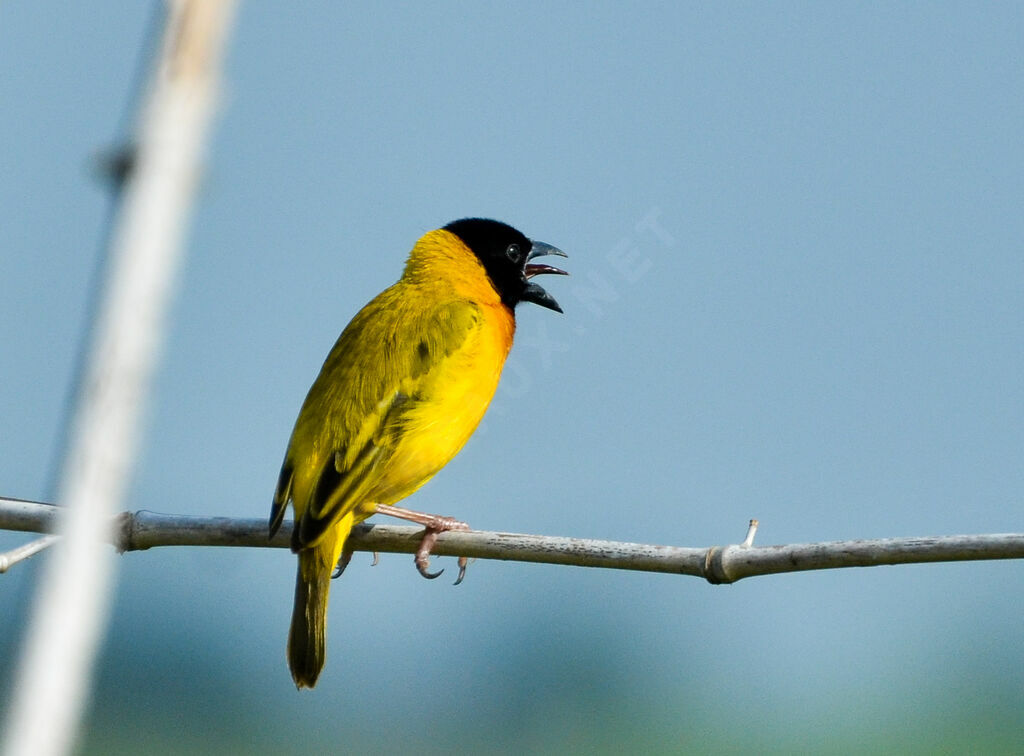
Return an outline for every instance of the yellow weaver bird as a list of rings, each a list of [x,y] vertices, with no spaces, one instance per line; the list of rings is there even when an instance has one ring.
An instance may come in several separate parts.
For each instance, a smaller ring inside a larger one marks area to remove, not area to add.
[[[515,332],[514,308],[521,302],[531,302],[561,313],[558,303],[531,278],[539,274],[566,274],[556,267],[528,262],[538,256],[566,254],[497,221],[475,218],[455,221],[420,238],[411,251],[400,280],[371,301],[349,323],[330,352],[299,413],[283,463],[271,509],[269,528],[271,537],[280,529],[289,500],[296,514],[291,545],[299,560],[288,648],[289,667],[297,688],[313,687],[324,665],[326,613],[330,579],[344,569],[351,554],[344,547],[352,526],[379,512],[422,524],[426,530],[415,557],[416,567],[428,579],[441,574],[428,572],[430,550],[441,531],[469,527],[451,518],[424,514],[392,506],[418,489],[455,456],[476,428],[493,396]],[[464,574],[465,560],[460,560],[459,582]]]

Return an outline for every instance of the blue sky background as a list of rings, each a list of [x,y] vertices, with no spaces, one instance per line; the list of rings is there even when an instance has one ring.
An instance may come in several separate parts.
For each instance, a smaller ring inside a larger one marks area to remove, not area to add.
[[[1021,531],[1024,511],[1024,60],[1021,4],[476,4],[264,3],[242,3],[229,50],[224,91],[129,506],[167,512],[264,517],[296,412],[329,347],[356,310],[396,278],[416,237],[459,216],[492,215],[569,252],[572,279],[547,279],[566,314],[525,306],[503,384],[482,427],[458,458],[407,503],[417,509],[455,515],[479,528],[696,546],[742,540],[749,517],[760,518],[759,544],[914,535]],[[124,555],[84,752],[300,751],[313,749],[530,750],[931,751],[936,747],[1015,751],[1024,704],[1020,562],[932,565],[775,576],[715,588],[692,578],[477,561],[462,586],[421,580],[408,557],[358,555],[331,597],[328,665],[315,692],[296,693],[283,662],[295,558],[273,550],[168,549]],[[139,58],[150,43],[151,3],[34,3],[0,6],[0,361],[0,494],[45,498],[109,198],[91,171],[96,155],[129,133]],[[0,577],[0,674],[7,681],[40,557]],[[25,537],[0,533],[0,549]]]

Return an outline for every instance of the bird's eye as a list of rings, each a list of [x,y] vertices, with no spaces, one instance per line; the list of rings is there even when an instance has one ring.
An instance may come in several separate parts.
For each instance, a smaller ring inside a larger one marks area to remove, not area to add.
[[[506,253],[507,257],[514,263],[518,264],[521,260],[521,253],[519,245],[514,243],[507,246]]]

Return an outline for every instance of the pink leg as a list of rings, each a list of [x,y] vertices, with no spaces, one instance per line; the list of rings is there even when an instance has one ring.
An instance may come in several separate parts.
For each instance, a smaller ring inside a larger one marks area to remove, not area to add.
[[[450,530],[469,530],[468,524],[450,517],[428,514],[389,505],[377,505],[376,512],[412,522],[425,526],[426,531],[415,554],[415,563],[420,574],[429,579],[434,579],[442,574],[443,570],[432,573],[428,571],[430,553],[440,533]],[[459,574],[454,585],[459,584],[464,578],[468,560],[464,557],[458,557]]]

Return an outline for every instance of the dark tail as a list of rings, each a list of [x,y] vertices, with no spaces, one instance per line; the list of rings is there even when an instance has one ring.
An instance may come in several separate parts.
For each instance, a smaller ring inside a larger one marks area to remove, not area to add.
[[[293,613],[287,648],[288,662],[294,682],[299,689],[314,687],[325,662],[326,652],[326,617],[331,575],[335,568],[338,556],[351,528],[352,519],[350,515],[345,517],[315,546],[299,551]]]

